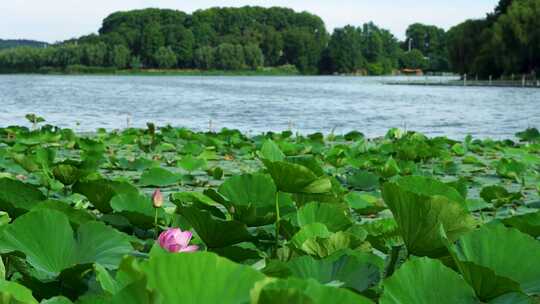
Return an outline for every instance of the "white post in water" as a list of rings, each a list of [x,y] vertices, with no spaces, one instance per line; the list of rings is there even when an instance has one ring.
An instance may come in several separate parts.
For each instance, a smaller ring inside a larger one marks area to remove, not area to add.
[[[526,77],[524,74],[522,77],[522,87],[525,87],[526,83]]]
[[[489,85],[492,86],[492,75],[490,75],[489,78]]]
[[[464,74],[463,80],[464,86],[467,86],[467,74]]]

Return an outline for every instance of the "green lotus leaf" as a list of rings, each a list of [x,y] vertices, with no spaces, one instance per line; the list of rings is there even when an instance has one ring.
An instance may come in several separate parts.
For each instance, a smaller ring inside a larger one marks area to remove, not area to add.
[[[285,156],[281,150],[274,141],[270,140],[266,140],[263,144],[261,148],[260,153],[261,157],[268,160],[273,162],[278,161],[283,161],[285,158]]]
[[[332,234],[324,224],[320,223],[313,223],[304,226],[294,235],[291,241],[297,248],[301,248],[304,243],[309,239],[318,237],[323,238],[329,238]]]
[[[4,279],[0,279],[0,302],[3,304],[37,304],[38,302],[32,295],[32,291],[17,283],[3,280]]]
[[[403,245],[403,241],[400,235],[399,227],[396,222],[393,218],[384,218],[364,223],[360,225],[368,234],[366,240],[375,248],[383,252],[388,254],[391,249],[395,247]]]
[[[209,252],[210,251],[215,253],[222,257],[228,258],[230,260],[239,263],[246,263],[246,261],[251,260],[255,261],[260,260],[262,255],[260,251],[251,243],[242,243],[237,245],[219,248],[210,248]]]
[[[124,304],[128,303],[133,304],[152,304],[156,303],[156,299],[152,292],[148,291],[145,280],[140,280],[129,284],[126,286],[113,296],[109,301],[105,301],[105,303],[112,304]]]
[[[150,168],[159,166],[159,162],[154,160],[147,159],[142,157],[140,157],[131,161],[125,158],[121,158],[115,159],[115,163],[122,169],[126,170],[130,170],[134,171],[150,169]]]
[[[259,282],[252,292],[251,297],[251,303],[258,304],[279,304],[283,303],[308,304],[324,304],[329,303],[352,304],[370,304],[374,302],[364,297],[346,289],[327,286],[321,284],[312,279],[306,280],[295,278],[289,278],[287,279],[269,279]]]
[[[186,304],[211,303],[233,304],[249,302],[251,289],[255,286],[256,282],[263,280],[265,276],[251,267],[234,263],[213,253],[200,252],[185,254],[172,254],[153,249],[148,263],[142,265],[148,281],[148,287],[156,292],[161,298],[163,303],[175,303],[179,301]]]
[[[361,215],[366,215],[375,214],[387,208],[386,207],[380,198],[374,196],[369,194],[361,194],[357,192],[351,192],[344,196],[345,202],[357,213]]]
[[[58,164],[53,168],[52,172],[55,178],[59,181],[64,185],[71,185],[75,183],[81,176],[82,172],[76,167],[74,165],[68,164]]]
[[[523,163],[513,159],[503,158],[496,163],[496,171],[499,176],[520,181],[528,167]]]
[[[173,173],[166,169],[160,167],[156,167],[147,170],[142,173],[139,184],[144,187],[151,186],[159,187],[163,187],[170,186],[176,184],[181,180],[182,176],[179,174]]]
[[[393,214],[409,253],[419,256],[437,257],[446,254],[447,250],[439,232],[440,224],[445,228],[446,234],[451,241],[456,240],[460,235],[473,229],[476,223],[474,219],[466,208],[465,202],[461,196],[455,189],[435,180],[424,177],[413,176],[401,178],[396,182],[386,183],[383,187],[383,199]]]
[[[369,253],[349,250],[342,252],[338,252],[328,257],[319,260],[309,256],[303,256],[295,258],[287,262],[287,266],[293,276],[300,278],[307,279],[311,278],[316,280],[322,284],[339,283],[345,288],[353,289],[358,292],[362,292],[378,283],[381,278],[382,270],[384,262],[381,258]]]
[[[194,207],[178,207],[176,212],[187,220],[194,228],[198,235],[209,248],[225,247],[246,241],[250,241],[253,237],[248,231],[245,224],[237,221],[229,221],[214,217],[210,212]]]
[[[187,155],[183,157],[182,158],[182,159],[177,162],[177,165],[181,168],[189,172],[193,172],[200,169],[203,170],[207,165],[206,161],[203,159],[194,157],[191,155]]]
[[[515,229],[507,228],[500,224],[493,224],[489,225],[485,225],[479,229],[464,235],[459,238],[455,245],[455,253],[456,257],[459,261],[472,263],[492,270],[497,276],[504,277],[519,283],[524,292],[532,294],[540,294],[540,256],[540,243],[528,235],[521,232]],[[487,275],[483,279],[488,280],[491,278]]]
[[[285,159],[287,162],[303,166],[307,168],[313,172],[316,176],[320,177],[324,175],[324,171],[320,164],[317,160],[313,155],[298,155],[294,156],[287,156]]]
[[[352,225],[352,221],[347,215],[347,208],[341,205],[322,203],[317,203],[310,203],[303,206],[297,211],[298,225],[303,226],[319,222],[325,224],[328,229],[333,232],[337,232],[348,228]]]
[[[446,184],[436,179],[428,177],[422,176],[407,176],[399,179],[397,183],[404,189],[419,195],[426,196],[443,196],[447,198],[452,201],[459,203],[463,206],[466,207],[465,199],[455,187]]]
[[[27,262],[44,278],[55,279],[62,271],[77,265],[97,262],[110,269],[115,269],[124,254],[130,253],[133,249],[126,237],[114,229],[107,226],[100,222],[89,222],[81,224],[75,236],[67,217],[58,211],[43,209],[30,212],[18,218],[11,224],[3,230],[0,239],[0,252],[6,253],[13,251],[18,251],[25,254]]]
[[[36,172],[40,170],[39,164],[35,161],[34,157],[29,156],[22,154],[14,153],[11,157],[14,161],[17,164],[25,170],[30,173],[32,172]]]
[[[40,304],[73,304],[73,302],[67,298],[63,296],[58,296],[45,300],[41,301]]]
[[[536,238],[540,236],[540,211],[537,212],[520,215],[504,219],[501,221],[507,226],[509,226],[517,229],[524,233],[526,233]]]
[[[94,263],[94,269],[96,273],[96,280],[102,290],[111,295],[114,295],[120,292],[127,286],[144,278],[140,264],[136,258],[132,256],[125,256],[118,267],[114,279],[110,271],[98,263]]]
[[[38,204],[38,202],[42,201],[46,198],[38,188],[20,181],[7,178],[0,178],[0,211],[6,211],[12,216],[17,216],[31,209]]]
[[[469,262],[462,262],[457,259],[456,263],[458,266],[460,272],[464,278],[475,291],[478,298],[483,301],[488,301],[502,295],[513,292],[521,292],[520,284],[506,277],[499,276],[491,269]]]
[[[73,185],[73,193],[79,193],[87,197],[94,207],[103,213],[109,213],[113,211],[112,207],[110,205],[110,201],[115,195],[123,193],[138,193],[138,190],[132,185],[128,183],[108,180],[104,179],[100,179],[96,180],[79,182]]]
[[[488,304],[537,304],[538,302],[539,301],[533,299],[522,293],[519,293],[515,292],[513,293],[509,293],[498,297],[488,302]]]
[[[219,187],[218,191],[227,201],[229,208],[235,219],[245,223],[249,226],[260,226],[269,224],[275,221],[276,199],[276,187],[271,177],[267,175],[259,174],[245,174],[232,177],[228,179]]]
[[[476,298],[473,289],[455,272],[449,268],[443,265],[440,261],[428,258],[419,258],[413,257],[405,263],[389,278],[384,281],[383,286],[384,291],[380,300],[380,304],[401,304],[405,303],[426,304],[453,304],[457,303],[464,304],[479,304],[480,302]]]
[[[68,218],[71,224],[78,227],[80,225],[88,222],[97,220],[96,216],[92,213],[83,208],[77,209],[62,201],[52,200],[46,200],[36,205],[32,210],[48,209],[58,211],[66,215]]]
[[[358,240],[351,235],[351,234],[340,231],[340,232],[333,233],[328,237],[312,237],[308,239],[301,245],[300,249],[306,253],[315,256],[321,257],[325,257],[333,254],[341,250],[358,247],[361,243],[361,240]]]
[[[493,203],[494,207],[499,207],[503,205],[511,203],[522,198],[522,194],[518,192],[516,193],[511,193],[505,188],[501,186],[494,185],[492,186],[488,186],[481,189],[480,195],[482,199],[488,203]]]
[[[330,181],[323,177],[319,178],[313,171],[302,165],[281,161],[276,161],[274,162],[263,159],[263,162],[271,175],[277,187],[278,191],[281,191],[291,193],[325,193],[330,191],[332,186]]]
[[[112,198],[110,204],[115,213],[118,213],[127,218],[132,225],[142,228],[147,229],[153,228],[154,224],[156,211],[149,197],[135,193],[124,193],[116,195]],[[157,209],[159,219],[164,216],[163,208]]]
[[[370,172],[358,170],[352,174],[347,177],[347,184],[353,188],[364,191],[370,191],[375,189],[379,187],[379,176]]]
[[[401,171],[400,167],[399,166],[395,160],[391,157],[390,157],[381,169],[380,172],[382,177],[389,178],[398,175]]]

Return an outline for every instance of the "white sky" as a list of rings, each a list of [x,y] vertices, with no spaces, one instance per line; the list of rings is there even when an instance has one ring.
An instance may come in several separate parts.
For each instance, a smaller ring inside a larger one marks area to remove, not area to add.
[[[290,7],[298,11],[306,10],[323,18],[329,30],[349,24],[356,25],[371,21],[382,27],[390,30],[399,38],[403,38],[408,25],[415,22],[437,25],[446,29],[470,18],[481,18],[494,9],[499,0],[287,0],[223,0],[219,1],[213,0],[0,0],[0,38],[5,39],[25,38],[53,42],[97,32],[103,19],[108,15],[116,11],[151,7],[170,8],[190,12],[199,9],[217,6],[240,6],[249,5]]]

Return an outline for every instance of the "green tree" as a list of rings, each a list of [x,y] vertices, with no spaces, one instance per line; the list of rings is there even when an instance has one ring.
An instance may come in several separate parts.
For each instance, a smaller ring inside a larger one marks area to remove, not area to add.
[[[192,65],[194,53],[195,42],[195,38],[192,31],[188,29],[182,25],[176,25],[174,26],[170,26],[164,30],[166,33],[166,45],[169,45],[176,55],[177,57],[179,67],[189,67]]]
[[[243,51],[245,60],[245,64],[250,68],[252,69],[256,69],[264,65],[264,56],[262,50],[255,44],[249,44],[245,46]]]
[[[245,62],[244,53],[242,46],[229,44],[230,43],[224,43],[219,45],[216,49],[215,56],[215,64],[217,68],[225,70],[237,70],[241,69],[245,66]]]
[[[423,55],[421,51],[417,49],[413,49],[412,51],[408,52],[403,52],[400,57],[400,60],[399,58],[401,68],[418,69],[426,69],[429,65],[429,60]]]
[[[71,65],[80,65],[82,62],[83,53],[81,48],[77,45],[73,44],[68,44],[66,45],[62,45],[58,47],[54,48],[54,53],[52,54],[52,58],[50,58],[50,62],[55,66],[64,68]]]
[[[102,42],[97,42],[92,44],[90,43],[82,45],[82,63],[88,66],[105,66],[106,62],[107,50],[107,45]]]
[[[271,27],[266,27],[263,37],[263,42],[262,40],[261,46],[265,60],[265,65],[270,66],[274,66],[278,65],[281,61],[283,55],[284,45],[283,37],[281,33]]]
[[[116,45],[110,49],[109,58],[110,64],[118,69],[123,69],[127,67],[129,65],[131,57],[130,51],[126,46],[122,45]]]
[[[435,26],[420,24],[422,23],[416,23],[409,26],[406,32],[406,38],[403,49],[408,50],[409,46],[414,49],[417,49],[428,58],[429,64],[426,69],[438,71],[446,71],[449,69],[448,62],[446,59],[448,56],[446,38],[446,32],[442,29]]]
[[[514,73],[524,73],[535,72],[540,65],[540,0],[522,0],[520,1],[515,1],[508,9],[506,14],[501,16],[495,24],[493,29],[495,42],[500,48],[501,53],[505,55],[499,57],[499,61],[502,67],[507,74]]]
[[[447,38],[447,44],[448,56],[452,70],[460,74],[470,73],[470,74],[475,72],[473,68],[477,57],[482,47],[486,42],[483,33],[489,27],[489,23],[485,20],[468,20],[452,28],[448,31]]]
[[[203,46],[205,47],[198,48],[194,53],[194,64],[197,68],[206,70],[214,68],[215,62],[215,52],[214,48],[207,46]]]
[[[154,55],[154,61],[157,65],[157,67],[164,69],[172,68],[172,67],[176,66],[177,62],[177,58],[175,52],[169,47],[162,47],[158,49],[158,50]]]
[[[131,59],[129,66],[133,69],[139,69],[143,67],[143,65],[140,57],[138,56],[133,56]]]
[[[331,69],[339,73],[352,73],[364,68],[365,68],[365,60],[362,53],[362,35],[361,31],[351,26],[345,26],[347,27],[335,29],[331,37],[328,48],[329,56],[331,63]]]
[[[154,56],[159,49],[164,46],[165,41],[160,29],[160,24],[156,22],[152,22],[145,27],[142,33],[141,42],[141,58],[143,62],[147,65],[151,66],[155,66]]]
[[[300,72],[308,74],[314,74],[318,72],[321,59],[324,48],[326,45],[326,37],[321,39],[320,35],[326,35],[326,33],[314,33],[302,28],[292,28],[284,33],[284,57],[287,62],[296,66]]]

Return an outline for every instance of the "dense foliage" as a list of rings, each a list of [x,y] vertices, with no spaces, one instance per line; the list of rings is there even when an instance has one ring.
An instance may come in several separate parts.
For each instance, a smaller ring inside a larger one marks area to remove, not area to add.
[[[534,128],[517,134],[517,140],[465,139],[459,142],[444,137],[428,138],[421,134],[392,129],[382,138],[368,140],[358,131],[343,136],[315,134],[295,137],[290,131],[247,137],[236,130],[202,133],[171,127],[138,129],[110,132],[100,130],[92,135],[77,135],[71,130],[44,125],[41,116],[27,115],[33,129],[14,126],[0,129],[0,302],[5,303],[186,303],[384,303],[538,303],[540,292],[540,133]]]
[[[328,34],[323,21],[318,17],[306,12],[299,13],[285,8],[244,7],[240,8],[215,8],[197,11],[190,15],[180,11],[161,9],[148,9],[114,13],[105,19],[98,35],[94,34],[63,42],[46,49],[17,48],[0,53],[0,71],[48,71],[52,69],[67,69],[71,66],[108,67],[117,69],[134,68],[174,68],[210,70],[236,70],[293,65],[303,74],[336,73],[387,74],[403,67],[416,67],[417,61],[407,58],[407,52],[401,50],[399,42],[390,32],[371,23],[355,28],[350,26],[336,29],[332,35]],[[427,48],[423,45],[414,48],[424,53],[426,64],[420,67],[432,70],[445,70],[448,66],[440,63],[442,54],[440,49],[444,42],[444,31],[431,27],[416,24],[409,32],[416,42],[419,31],[435,32],[432,37],[427,34],[426,42],[433,45]],[[407,66],[411,61],[416,66]]]
[[[449,67],[446,38],[446,33],[443,29],[433,26],[416,23],[409,26],[406,32],[406,36],[407,38],[403,47],[407,48],[411,47],[411,50],[416,50],[417,54],[408,56],[405,56],[406,60],[414,60],[413,62],[420,68],[436,71],[448,71]],[[418,55],[419,54],[425,56],[425,63],[422,63]],[[403,66],[412,67],[408,62]]]
[[[49,67],[64,68],[70,65],[108,66],[120,69],[128,67],[183,68],[217,69],[228,70],[253,69],[263,66],[277,66],[293,64],[303,73],[318,73],[322,53],[327,44],[328,36],[324,23],[320,18],[306,12],[297,13],[290,9],[278,8],[245,7],[243,8],[215,8],[197,11],[191,15],[179,11],[163,9],[148,9],[114,13],[105,19],[98,35],[93,34],[65,42],[45,50],[15,49],[0,54],[0,68],[6,69],[21,70]]]
[[[501,0],[493,12],[483,19],[465,21],[447,32],[435,26],[416,23],[408,27],[405,40],[401,43],[388,31],[369,22],[359,27],[347,26],[335,29],[330,36],[321,18],[306,12],[296,12],[290,9],[273,7],[214,8],[187,14],[181,11],[162,9],[148,9],[114,13],[105,19],[98,35],[94,34],[63,42],[45,49],[26,47],[11,48],[0,52],[0,72],[56,71],[77,70],[94,67],[88,71],[107,71],[111,69],[142,68],[220,70],[257,70],[263,67],[295,66],[303,74],[332,74],[336,73],[377,75],[390,73],[405,68],[438,72],[451,71],[461,74],[475,74],[481,77],[521,74],[536,75],[540,60],[540,20],[540,0]]]
[[[477,74],[483,77],[519,74],[527,74],[536,75],[540,66],[540,37],[539,33],[540,23],[540,0],[501,0],[494,13],[481,20],[469,20],[452,28],[448,34],[448,46],[449,58],[454,71],[461,73]]]
[[[336,29],[332,35],[329,44],[327,52],[329,66],[327,68],[329,72],[348,73],[353,73],[362,71],[366,74],[378,75],[383,74],[389,74],[394,70],[398,68],[398,59],[402,52],[399,47],[398,40],[387,30],[381,29],[372,23],[368,23],[358,28],[350,26]]]
[[[25,39],[19,40],[6,40],[0,39],[0,50],[5,49],[19,47],[25,46],[42,48],[47,46],[48,44],[44,42],[37,41],[31,40],[23,40]]]

